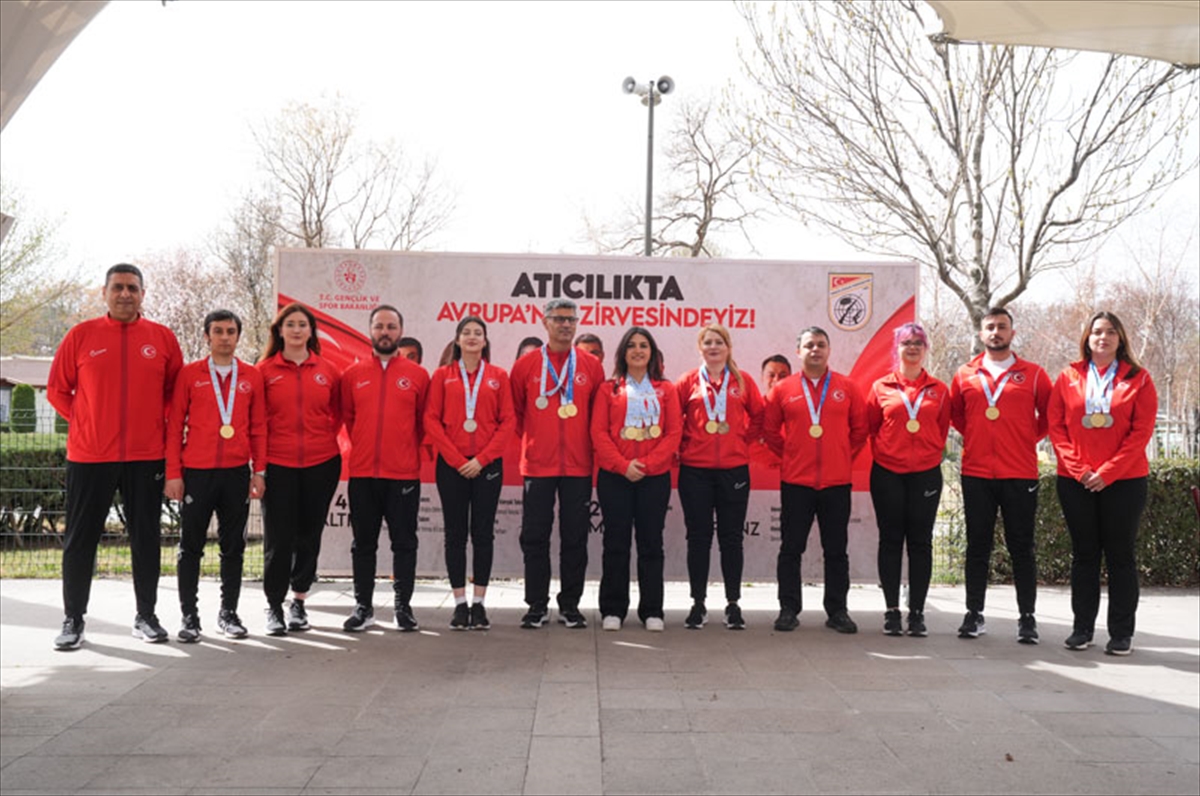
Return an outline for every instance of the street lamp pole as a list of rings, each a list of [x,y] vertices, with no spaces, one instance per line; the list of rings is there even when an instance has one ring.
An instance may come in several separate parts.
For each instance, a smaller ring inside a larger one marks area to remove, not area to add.
[[[632,77],[627,77],[623,82],[623,91],[628,94],[636,93],[642,97],[642,103],[648,106],[647,167],[645,213],[644,256],[652,256],[652,235],[651,226],[653,195],[653,168],[654,108],[661,100],[662,96],[674,90],[674,81],[668,76],[662,76],[656,81],[652,80],[644,84],[639,83]]]

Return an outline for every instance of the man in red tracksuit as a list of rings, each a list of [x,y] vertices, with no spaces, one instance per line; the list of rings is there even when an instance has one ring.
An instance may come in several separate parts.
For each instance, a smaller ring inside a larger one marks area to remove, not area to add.
[[[813,326],[799,333],[798,350],[802,367],[799,372],[777,383],[769,394],[764,415],[763,436],[770,449],[781,456],[781,544],[776,567],[780,609],[774,628],[787,633],[797,628],[802,607],[801,566],[813,520],[817,520],[824,557],[824,607],[827,614],[826,626],[841,633],[857,633],[857,625],[848,614],[847,599],[849,588],[848,527],[851,510],[852,461],[866,443],[868,432],[866,405],[854,382],[829,368],[829,336],[822,328]]]
[[[418,542],[417,532],[420,497],[420,450],[425,402],[430,380],[425,369],[397,353],[403,333],[403,318],[396,308],[382,304],[370,313],[370,332],[374,355],[347,368],[341,380],[343,420],[351,442],[348,491],[353,538],[352,559],[356,608],[342,626],[348,632],[359,632],[374,624],[373,598],[378,540],[382,522],[386,518],[391,541],[394,599],[394,622],[397,629],[406,633],[419,629],[410,605],[414,589]]]
[[[265,489],[266,449],[266,417],[262,373],[234,356],[242,330],[242,320],[230,310],[215,310],[203,321],[211,355],[184,367],[177,378],[168,423],[166,497],[181,502],[181,539],[179,544],[177,574],[183,624],[177,638],[184,643],[199,642],[201,627],[198,612],[198,583],[208,528],[214,511],[217,515],[220,552],[221,603],[217,627],[228,638],[244,638],[248,633],[237,612],[242,580],[246,525],[250,499],[261,499]]]
[[[1039,473],[1036,445],[1048,432],[1048,406],[1053,385],[1042,367],[1018,358],[1010,349],[1015,334],[1011,314],[1002,307],[990,308],[981,321],[979,336],[986,350],[958,369],[951,383],[951,423],[963,436],[961,479],[967,539],[965,574],[967,612],[958,632],[961,638],[975,638],[987,632],[983,614],[998,509],[1003,515],[1006,544],[1011,558],[1019,612],[1018,641],[1027,644],[1039,643],[1035,616],[1037,580],[1034,538]]]
[[[160,568],[161,510],[164,481],[166,416],[175,379],[182,365],[182,354],[174,334],[166,327],[141,317],[144,283],[138,267],[119,263],[108,270],[104,287],[107,315],[80,323],[67,333],[54,357],[47,388],[49,402],[69,422],[66,475],[67,503],[62,572],[65,617],[61,634],[55,639],[55,649],[74,649],[81,646],[97,549],[117,489],[122,496],[130,544],[137,609],[132,634],[148,642],[164,642],[168,637],[154,613]]]
[[[572,345],[578,320],[576,303],[559,297],[545,304],[543,322],[548,334],[548,343],[516,360],[510,377],[518,436],[522,437],[521,472],[524,478],[522,531],[519,537],[525,565],[525,600],[529,607],[520,624],[526,629],[539,628],[547,621],[551,573],[550,546],[555,499],[559,501],[561,591],[558,597],[559,621],[569,628],[585,628],[586,620],[578,608],[586,576],[593,467],[590,415],[593,394],[605,380],[599,359]]]

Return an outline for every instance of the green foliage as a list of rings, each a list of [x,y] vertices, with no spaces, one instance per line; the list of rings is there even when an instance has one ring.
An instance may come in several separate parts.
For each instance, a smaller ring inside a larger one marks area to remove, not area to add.
[[[1190,493],[1191,488],[1200,483],[1200,460],[1155,460],[1150,465],[1147,505],[1142,517],[1137,540],[1137,557],[1141,582],[1145,586],[1195,586],[1200,584],[1200,529]],[[1071,563],[1071,542],[1056,489],[1056,476],[1051,469],[1041,474],[1035,535],[1039,581],[1044,583],[1069,584]],[[1009,582],[1012,575],[1011,561],[1003,542],[1003,522],[997,521],[996,544],[992,561],[992,581]]]
[[[69,425],[66,419],[56,412],[54,418],[54,430],[55,434],[67,435]]]
[[[66,448],[46,449],[28,449],[12,448],[5,446],[3,450],[3,465],[0,469],[0,505],[30,509],[40,505],[44,511],[61,512],[65,510],[65,476]]]
[[[37,421],[36,416],[36,398],[33,386],[26,384],[17,384],[12,391],[11,414],[10,414],[12,430],[18,433],[32,433],[36,428]]]

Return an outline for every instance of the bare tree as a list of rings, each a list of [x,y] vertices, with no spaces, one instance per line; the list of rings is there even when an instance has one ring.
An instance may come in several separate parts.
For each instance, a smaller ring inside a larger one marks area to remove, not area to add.
[[[237,210],[231,214],[226,225],[214,234],[212,244],[213,253],[223,265],[230,287],[232,307],[243,318],[244,329],[239,347],[239,356],[254,363],[264,349],[275,310],[273,267],[273,251],[284,243],[286,237],[280,230],[280,207],[259,195],[248,193]]]
[[[381,143],[364,139],[357,131],[357,113],[340,96],[317,104],[294,102],[285,107],[279,115],[252,131],[262,170],[272,191],[260,197],[262,220],[275,226],[288,244],[308,248],[334,247],[348,244],[353,247],[412,248],[422,243],[446,226],[454,206],[450,192],[437,177],[435,163],[426,160],[421,169],[414,169],[400,147],[393,142]]]
[[[1011,303],[1042,273],[1083,260],[1108,234],[1149,205],[1166,188],[1196,167],[1195,149],[1185,145],[1197,115],[1197,71],[1131,57],[1079,56],[1046,49],[950,44],[924,34],[926,6],[915,1],[863,2],[838,1],[765,7],[745,2],[739,6],[753,42],[744,66],[761,95],[747,106],[748,134],[760,147],[758,182],[781,207],[865,250],[914,258],[929,267],[962,304],[974,325],[989,305]]]
[[[656,201],[659,211],[651,216],[651,249],[654,254],[693,257],[713,257],[721,253],[714,236],[724,231],[735,230],[753,247],[744,224],[759,215],[759,210],[748,208],[745,195],[751,181],[751,160],[755,147],[753,141],[734,132],[713,99],[683,101],[666,150],[666,179]],[[625,207],[622,221],[610,227],[597,227],[585,219],[587,237],[596,242],[601,251],[641,251],[644,244],[643,228],[645,208]]]
[[[232,308],[236,298],[229,280],[221,270],[212,266],[197,252],[185,249],[179,249],[174,251],[153,253],[138,259],[137,263],[144,273],[146,285],[146,293],[143,311],[146,316],[169,327],[176,334],[186,361],[192,361],[208,355],[208,347],[204,339],[203,321],[206,315],[215,309]]]
[[[78,289],[80,283],[77,275],[55,276],[53,269],[61,253],[54,237],[59,223],[36,215],[20,191],[7,182],[0,182],[0,201],[4,213],[14,219],[0,246],[0,349],[6,354],[42,354],[34,332],[38,323]]]

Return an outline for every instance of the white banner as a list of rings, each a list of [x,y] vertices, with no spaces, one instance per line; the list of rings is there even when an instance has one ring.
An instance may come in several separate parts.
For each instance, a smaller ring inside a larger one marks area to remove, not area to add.
[[[795,365],[796,335],[803,327],[820,326],[830,334],[832,368],[851,377],[863,391],[891,368],[892,328],[914,318],[918,273],[916,264],[780,262],[596,256],[465,254],[286,249],[279,251],[276,282],[279,306],[300,300],[318,315],[323,355],[343,367],[371,354],[367,329],[370,309],[385,302],[401,309],[405,334],[422,341],[425,367],[432,372],[462,317],[476,314],[487,322],[493,363],[510,370],[522,338],[533,336],[546,340],[540,309],[550,298],[567,297],[579,304],[579,333],[597,334],[605,345],[604,371],[611,372],[615,346],[629,325],[647,326],[663,352],[667,377],[673,380],[700,364],[696,336],[700,326],[719,322],[731,331],[733,356],[745,377],[760,383],[761,362],[770,355],[783,354]],[[779,471],[755,462],[751,470],[752,492],[745,530],[745,580],[773,581],[779,540]],[[515,442],[504,457],[505,485],[496,520],[495,577],[523,577],[523,561],[518,542],[521,517],[519,449]],[[869,449],[856,461],[850,535],[851,578],[875,582],[877,532],[867,488]],[[423,466],[418,571],[423,576],[444,576],[442,516],[430,458]],[[322,575],[349,575],[351,533],[344,481],[330,509],[320,565]],[[664,536],[667,579],[686,579],[685,532],[677,496],[673,493]],[[599,578],[602,520],[597,502],[593,506],[589,577]],[[815,526],[804,561],[803,577],[821,580],[824,567]],[[385,527],[379,550],[379,574],[390,574],[390,556]],[[712,579],[721,579],[714,539]],[[551,555],[557,560],[557,532]]]

